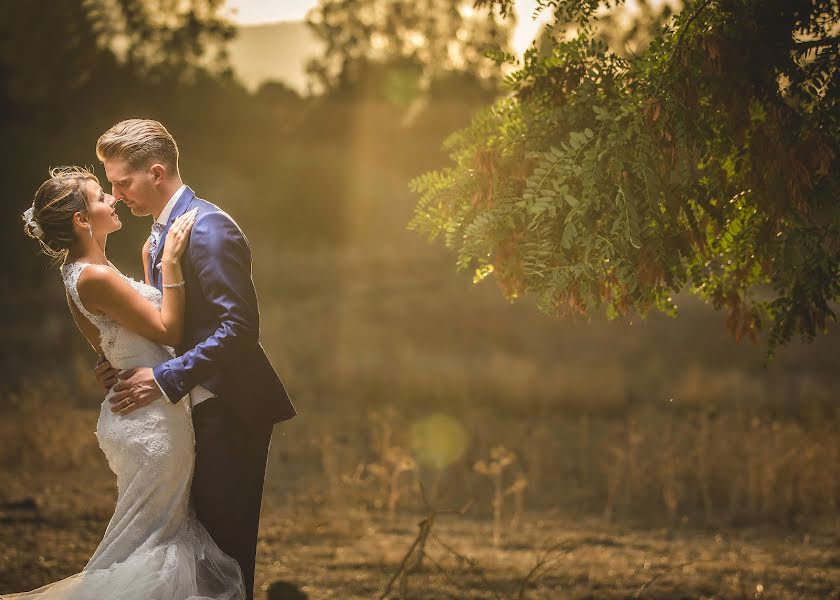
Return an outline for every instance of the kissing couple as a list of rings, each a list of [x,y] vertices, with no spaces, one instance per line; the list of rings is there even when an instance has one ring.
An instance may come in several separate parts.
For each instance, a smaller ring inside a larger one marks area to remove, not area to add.
[[[251,248],[238,224],[217,206],[200,198],[181,181],[176,141],[159,121],[133,118],[114,125],[100,137],[95,148],[112,190],[106,194],[94,173],[75,167],[55,168],[36,192],[32,207],[24,213],[25,229],[45,253],[60,262],[69,307],[77,327],[101,357],[94,374],[107,391],[97,423],[96,438],[117,478],[118,494],[114,514],[96,551],[81,572],[28,593],[2,596],[9,599],[60,600],[237,600],[253,598],[256,544],[265,471],[273,424],[296,416],[295,408],[259,342],[259,309],[251,272]],[[122,200],[134,216],[154,218],[151,234],[142,251],[144,282],[125,277],[106,257],[107,236],[122,227],[114,207]]]

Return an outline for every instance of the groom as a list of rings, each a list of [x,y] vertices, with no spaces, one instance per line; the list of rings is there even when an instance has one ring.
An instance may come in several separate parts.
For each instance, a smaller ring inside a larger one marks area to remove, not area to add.
[[[182,259],[186,296],[183,343],[176,349],[177,357],[151,368],[138,368],[118,374],[106,361],[97,366],[96,377],[105,388],[114,384],[113,411],[124,415],[163,396],[171,402],[192,402],[196,450],[191,496],[198,517],[223,552],[236,559],[242,570],[249,600],[252,598],[258,525],[266,464],[273,423],[293,418],[297,412],[259,342],[259,310],[251,273],[250,243],[233,219],[214,205],[199,198],[182,182],[178,168],[178,150],[174,139],[161,123],[153,120],[133,119],[116,124],[98,139],[96,150],[116,198],[124,202],[135,216],[153,216],[152,234],[143,249],[144,267],[148,282],[161,290],[160,257],[169,226],[179,216],[192,209],[198,209],[188,248]]]

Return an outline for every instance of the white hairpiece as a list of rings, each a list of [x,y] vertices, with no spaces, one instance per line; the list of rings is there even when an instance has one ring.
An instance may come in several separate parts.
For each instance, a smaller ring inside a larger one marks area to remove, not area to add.
[[[34,219],[34,205],[28,209],[24,212],[22,216],[23,220],[30,229],[33,234],[39,239],[43,238],[44,232],[37,220]]]

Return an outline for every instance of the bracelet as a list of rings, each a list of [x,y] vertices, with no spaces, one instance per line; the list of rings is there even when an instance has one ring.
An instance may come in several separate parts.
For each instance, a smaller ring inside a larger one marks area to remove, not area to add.
[[[170,284],[163,284],[162,287],[165,288],[174,288],[183,287],[185,284],[185,280],[179,281],[181,282]]]

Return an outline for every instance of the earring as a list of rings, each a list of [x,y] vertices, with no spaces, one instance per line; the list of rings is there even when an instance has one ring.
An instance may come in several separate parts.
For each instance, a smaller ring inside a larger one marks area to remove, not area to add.
[[[93,237],[92,230],[92,229],[89,223],[88,226],[88,228],[89,234],[91,238]]]

